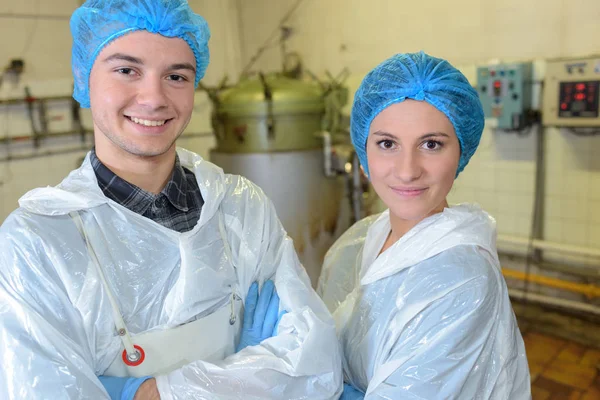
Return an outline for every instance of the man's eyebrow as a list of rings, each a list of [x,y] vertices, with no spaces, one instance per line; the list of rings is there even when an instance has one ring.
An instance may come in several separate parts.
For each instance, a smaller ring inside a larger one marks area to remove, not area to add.
[[[175,63],[177,64],[172,64],[169,68],[169,70],[180,70],[184,69],[192,71],[195,75],[196,71],[196,68],[190,63]]]
[[[140,59],[126,54],[120,53],[115,53],[102,60],[105,62],[109,62],[117,60],[120,61],[125,61],[136,64],[143,65],[143,61]]]
[[[103,61],[108,63],[114,61],[125,61],[133,64],[142,65],[144,64],[142,60],[136,57],[121,53],[115,53],[105,58]],[[186,62],[181,63],[176,63],[169,66],[168,70],[189,70],[196,74],[196,69],[193,64]]]

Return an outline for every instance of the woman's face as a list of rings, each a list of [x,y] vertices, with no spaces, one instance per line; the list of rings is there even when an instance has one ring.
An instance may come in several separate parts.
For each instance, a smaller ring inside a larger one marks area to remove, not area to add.
[[[433,214],[442,211],[446,204],[446,198],[453,184],[460,157],[460,146],[452,124],[445,115],[427,102],[406,100],[388,107],[375,117],[370,126],[367,144],[367,155],[370,180],[377,194],[390,210],[394,217],[406,221],[417,222]]]

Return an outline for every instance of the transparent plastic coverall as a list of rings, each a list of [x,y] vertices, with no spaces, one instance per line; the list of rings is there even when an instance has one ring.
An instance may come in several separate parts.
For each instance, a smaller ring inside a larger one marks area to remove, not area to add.
[[[0,399],[68,399],[82,398],[105,399],[109,397],[98,379],[119,355],[122,344],[117,333],[109,300],[81,236],[69,213],[78,210],[88,237],[93,244],[132,338],[144,332],[175,327],[230,307],[231,298],[241,303],[253,281],[274,280],[285,314],[280,321],[278,335],[215,362],[196,361],[156,378],[161,399],[230,399],[287,398],[336,399],[342,390],[341,363],[333,320],[322,302],[311,288],[308,277],[298,260],[292,242],[283,230],[271,203],[260,189],[244,178],[224,174],[221,169],[190,152],[178,148],[181,164],[195,173],[205,202],[199,222],[193,230],[183,233],[172,231],[117,204],[103,196],[88,158],[58,186],[33,190],[20,199],[21,207],[10,215],[0,229],[0,351],[3,366],[0,370]],[[218,213],[222,213],[233,260],[228,260],[218,228]],[[236,305],[238,319],[243,309]]]
[[[502,276],[495,246],[495,220],[475,205],[459,205],[424,219],[382,254],[378,255],[390,231],[389,210],[358,222],[345,233],[328,252],[320,279],[318,291],[334,315],[343,352],[343,364],[346,381],[365,394],[365,399],[530,399],[530,378],[524,346],[510,303],[505,282]]]

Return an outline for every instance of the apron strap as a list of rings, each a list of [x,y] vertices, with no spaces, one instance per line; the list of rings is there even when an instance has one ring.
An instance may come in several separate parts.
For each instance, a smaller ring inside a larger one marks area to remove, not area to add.
[[[219,230],[222,240],[224,247],[224,251],[234,269],[236,269],[236,265],[235,265],[232,252],[227,236],[224,223],[224,214],[220,207],[217,212],[218,216],[218,222]],[[234,290],[232,290],[230,305],[231,309],[230,314],[230,319],[229,321],[230,325],[234,325],[236,321],[237,317],[235,310],[235,299],[241,300]]]
[[[117,331],[122,341],[129,359],[133,361],[140,357],[139,351],[135,349],[132,341],[123,319],[118,305],[110,289],[95,251],[92,246],[91,242],[86,234],[83,222],[79,212],[73,212],[69,213],[81,235],[87,247],[88,252],[105,289],[113,312],[113,317]]]
[[[224,249],[227,257],[229,258],[232,265],[235,270],[236,268],[232,253],[227,236],[224,224],[224,214],[221,210],[220,207],[217,213],[218,215],[219,231],[224,245]]]

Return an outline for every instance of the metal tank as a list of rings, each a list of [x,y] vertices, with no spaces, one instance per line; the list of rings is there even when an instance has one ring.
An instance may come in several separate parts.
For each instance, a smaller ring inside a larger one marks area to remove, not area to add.
[[[342,85],[333,80],[329,83],[303,81],[286,77],[282,74],[273,73],[243,80],[235,86],[222,90],[208,90],[214,106],[212,120],[217,146],[209,152],[211,161],[223,168],[225,172],[245,176],[261,187],[272,201],[284,227],[294,242],[298,254],[314,286],[317,282],[325,253],[333,243],[350,225],[353,220],[349,193],[346,186],[352,180],[336,172],[349,168],[344,150],[350,146],[347,137],[340,142],[337,134],[341,119],[341,107],[346,103],[347,93]],[[337,147],[344,156],[330,157]]]

